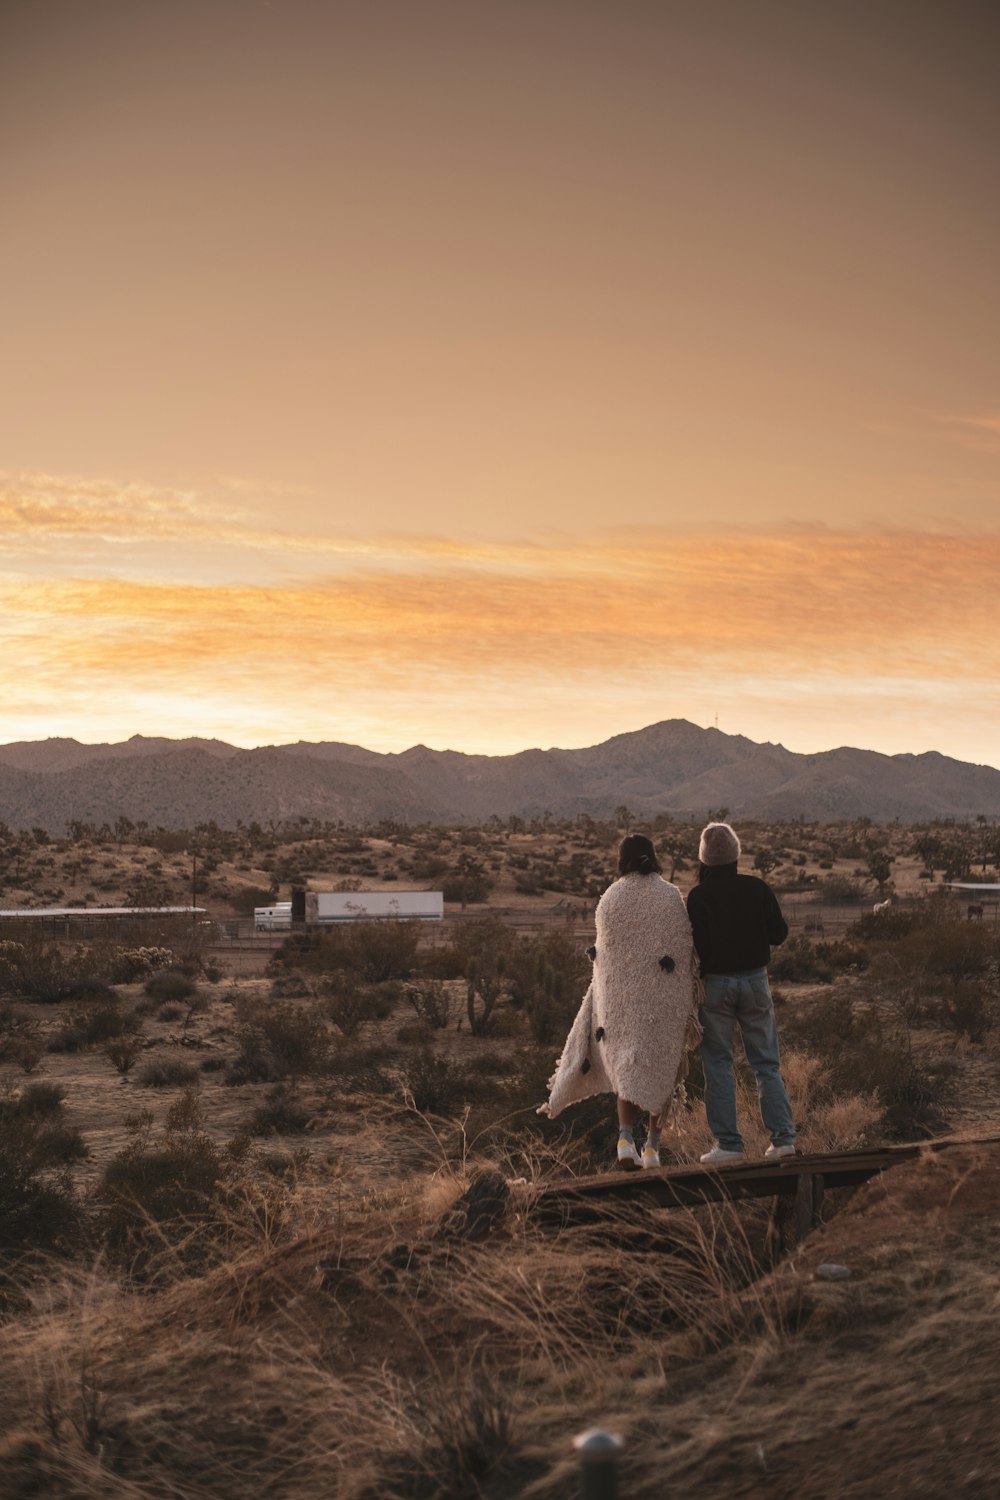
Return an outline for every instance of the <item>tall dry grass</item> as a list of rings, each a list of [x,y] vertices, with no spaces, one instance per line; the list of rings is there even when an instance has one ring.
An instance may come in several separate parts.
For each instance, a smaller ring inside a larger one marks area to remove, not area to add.
[[[0,1495],[152,1496],[235,1499],[259,1490],[305,1497],[448,1496],[511,1492],[495,1485],[541,1483],[550,1465],[552,1434],[598,1413],[628,1370],[645,1368],[643,1349],[668,1336],[719,1348],[744,1318],[737,1299],[756,1268],[750,1244],[741,1245],[737,1219],[617,1211],[597,1226],[551,1234],[533,1221],[528,1188],[517,1188],[506,1219],[479,1245],[442,1233],[442,1222],[471,1175],[434,1122],[426,1122],[426,1165],[394,1193],[366,1193],[359,1175],[343,1172],[336,1192],[292,1182],[280,1214],[260,1218],[255,1242],[241,1216],[229,1259],[195,1276],[178,1240],[165,1241],[153,1292],[129,1285],[100,1262],[85,1273],[62,1267],[29,1288],[24,1313],[0,1330],[0,1400],[8,1421],[0,1452]],[[376,1154],[387,1133],[385,1120],[360,1129],[364,1147]],[[540,1174],[568,1171],[549,1147]]]
[[[874,1092],[836,1093],[831,1086],[829,1066],[814,1054],[800,1048],[785,1048],[780,1066],[798,1132],[797,1147],[804,1152],[856,1149],[877,1140],[884,1109]],[[663,1137],[663,1158],[693,1163],[712,1141],[702,1100],[694,1099],[674,1119]],[[770,1140],[761,1119],[755,1080],[747,1067],[738,1065],[735,1069],[738,1120],[749,1157],[762,1157]]]
[[[984,1189],[959,1172],[931,1185],[925,1175],[883,1208],[874,1184],[852,1234],[849,1211],[773,1273],[761,1264],[758,1216],[732,1207],[687,1211],[615,1209],[596,1223],[550,1231],[532,1215],[530,1184],[514,1187],[506,1215],[482,1241],[471,1243],[445,1228],[471,1173],[428,1121],[428,1160],[391,1194],[365,1193],[362,1173],[343,1170],[335,1191],[292,1182],[282,1215],[213,1269],[193,1277],[182,1259],[153,1293],[131,1287],[98,1263],[86,1273],[63,1268],[29,1288],[26,1310],[0,1330],[0,1496],[74,1496],[79,1500],[237,1500],[259,1492],[306,1500],[403,1500],[516,1495],[551,1500],[572,1491],[571,1435],[597,1421],[627,1437],[622,1496],[661,1496],[674,1484],[690,1495],[793,1493],[863,1495],[842,1473],[852,1428],[876,1402],[920,1445],[913,1413],[922,1400],[956,1401],[957,1340],[967,1383],[979,1400],[987,1389],[986,1352],[997,1332],[997,1236],[986,1222],[954,1244],[944,1218],[915,1227],[912,1204],[933,1195],[944,1214],[960,1195],[981,1208]],[[854,1263],[856,1282],[824,1288],[808,1276],[809,1262],[831,1253]],[[998,1477],[986,1441],[967,1451],[967,1466]],[[374,1154],[392,1131],[384,1118],[361,1139]],[[931,1496],[918,1473],[900,1493]],[[811,1454],[808,1475],[795,1458],[800,1447]],[[921,1368],[919,1391],[900,1383]],[[814,1436],[828,1439],[817,1457]]]

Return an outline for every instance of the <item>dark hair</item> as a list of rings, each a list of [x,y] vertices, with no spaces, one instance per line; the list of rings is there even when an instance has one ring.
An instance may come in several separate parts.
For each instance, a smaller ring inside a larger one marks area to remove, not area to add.
[[[661,867],[657,859],[653,844],[645,835],[633,834],[624,838],[619,848],[619,876],[635,872],[646,875],[661,872]]]

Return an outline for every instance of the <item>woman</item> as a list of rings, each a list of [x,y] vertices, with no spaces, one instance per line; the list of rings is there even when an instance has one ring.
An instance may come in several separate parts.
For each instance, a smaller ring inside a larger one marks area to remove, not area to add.
[[[613,1092],[617,1097],[619,1132],[617,1160],[624,1169],[659,1167],[660,1119],[680,1080],[686,1037],[695,1006],[694,953],[691,929],[680,891],[663,878],[651,840],[636,833],[623,839],[619,851],[619,877],[603,895],[597,907],[593,978],[549,1085],[550,1098],[539,1110],[553,1118],[569,1104],[598,1093]],[[634,1128],[640,1109],[650,1113],[648,1136],[640,1159],[634,1140]]]

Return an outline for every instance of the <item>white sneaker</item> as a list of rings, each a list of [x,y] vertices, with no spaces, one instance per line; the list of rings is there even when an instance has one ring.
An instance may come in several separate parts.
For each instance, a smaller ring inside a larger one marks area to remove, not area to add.
[[[617,1163],[623,1170],[632,1171],[641,1167],[641,1160],[634,1143],[625,1138],[620,1138],[617,1147]]]
[[[657,1150],[646,1145],[643,1149],[641,1159],[641,1165],[643,1169],[652,1169],[659,1168],[661,1164],[660,1156]]]
[[[788,1144],[773,1144],[769,1145],[764,1154],[765,1160],[773,1160],[796,1155],[796,1148],[794,1144],[790,1143]]]
[[[745,1156],[744,1150],[732,1151],[717,1145],[709,1151],[700,1156],[700,1163],[707,1165],[719,1165],[743,1160]]]

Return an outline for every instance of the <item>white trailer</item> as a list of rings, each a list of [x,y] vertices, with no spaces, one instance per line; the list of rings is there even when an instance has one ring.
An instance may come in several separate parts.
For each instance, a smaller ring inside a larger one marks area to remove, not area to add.
[[[362,920],[440,920],[444,917],[443,896],[442,892],[414,891],[384,892],[361,891],[345,892],[307,892],[305,898],[305,925],[330,925],[340,922]]]
[[[255,930],[290,930],[292,917],[292,902],[288,901],[254,909]]]
[[[328,892],[305,892],[304,911],[304,925],[308,927],[330,925],[348,921],[381,920],[409,920],[430,921],[444,919],[443,893],[422,891],[380,892],[364,891]],[[292,930],[293,902],[285,901],[254,909],[255,929],[269,931]]]

